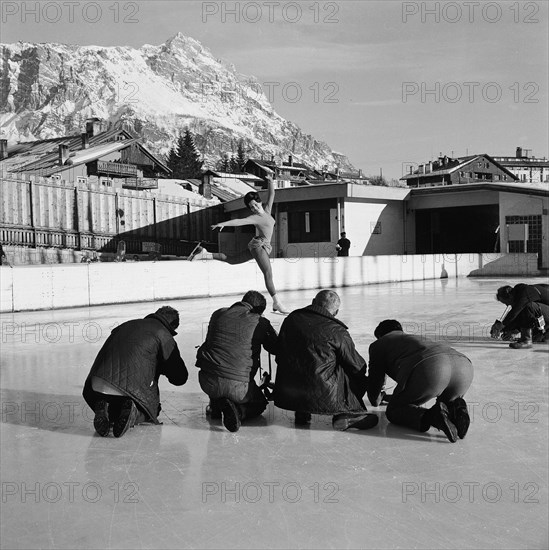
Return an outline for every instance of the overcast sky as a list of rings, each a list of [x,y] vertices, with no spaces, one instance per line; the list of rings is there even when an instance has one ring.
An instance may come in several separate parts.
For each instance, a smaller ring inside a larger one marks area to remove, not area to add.
[[[549,156],[548,133],[548,52],[549,22],[547,2],[412,2],[363,0],[330,2],[317,1],[209,2],[152,0],[135,2],[119,1],[82,2],[52,1],[35,2],[2,2],[2,42],[51,42],[87,45],[124,45],[161,44],[179,31],[198,40],[215,55],[234,64],[240,73],[256,76],[264,86],[278,112],[318,139],[324,140],[336,151],[346,154],[354,165],[369,174],[378,174],[381,167],[387,177],[400,178],[403,163],[429,161],[441,153],[456,156],[483,152],[493,155],[514,155],[516,146],[531,149],[534,156]]]

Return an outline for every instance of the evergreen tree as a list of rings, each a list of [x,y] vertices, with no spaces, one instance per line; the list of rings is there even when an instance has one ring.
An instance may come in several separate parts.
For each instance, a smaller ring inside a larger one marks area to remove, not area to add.
[[[173,177],[179,179],[200,178],[202,174],[203,161],[200,160],[200,156],[195,146],[191,132],[187,129],[184,135],[179,136],[176,147],[171,149],[168,156],[168,166],[173,172]]]
[[[225,152],[217,162],[216,164],[216,168],[221,172],[228,172],[230,168],[229,163],[229,154],[228,156]]]
[[[237,160],[233,154],[230,159],[230,172],[233,173],[238,173],[239,169],[238,168],[238,164]]]
[[[167,158],[167,166],[172,170],[172,174],[174,178],[178,177],[174,174],[178,173],[179,169],[178,170],[179,159],[177,155],[177,153],[174,147],[172,147],[169,151]]]
[[[244,166],[246,162],[246,154],[244,148],[243,142],[241,139],[238,144],[236,161],[238,168],[238,172],[243,174],[244,170]]]

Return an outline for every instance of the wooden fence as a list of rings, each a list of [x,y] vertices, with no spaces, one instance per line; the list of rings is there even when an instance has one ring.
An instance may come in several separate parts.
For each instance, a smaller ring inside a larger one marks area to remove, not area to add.
[[[163,254],[186,255],[196,240],[212,241],[213,237],[210,226],[223,219],[223,208],[219,205],[211,207],[212,203],[205,199],[189,199],[122,189],[111,189],[97,184],[83,184],[3,172],[0,176],[0,243],[5,244],[35,247],[56,247],[82,250],[115,251],[120,240],[125,240],[127,253],[142,252],[144,241],[160,243]]]

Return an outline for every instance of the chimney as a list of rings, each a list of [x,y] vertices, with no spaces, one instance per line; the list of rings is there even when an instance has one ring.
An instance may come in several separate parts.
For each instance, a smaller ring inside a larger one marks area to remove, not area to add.
[[[68,145],[64,144],[59,144],[59,165],[62,166],[66,164],[69,159],[69,149]]]
[[[0,161],[5,159],[8,157],[7,146],[7,139],[0,139]]]
[[[293,159],[292,155],[289,155],[288,160],[290,168],[292,165],[293,167]]]
[[[88,137],[92,137],[101,133],[104,129],[102,120],[96,117],[86,119],[86,133]]]
[[[203,181],[201,185],[200,183],[199,189],[199,193],[206,199],[212,199],[212,194],[211,187],[212,189],[211,180],[212,175],[206,175],[208,176],[203,176]]]
[[[418,172],[419,174],[423,174],[424,172],[424,165],[422,164],[420,164],[418,168]]]
[[[360,169],[358,171],[358,177],[361,178],[363,177],[363,171],[364,170]]]
[[[443,159],[443,165],[446,167],[448,164],[448,157],[445,155]]]
[[[431,173],[432,171],[432,161],[429,161],[429,163],[425,165],[425,173]]]
[[[517,147],[516,150],[516,158],[522,158],[522,147]]]
[[[84,131],[81,135],[81,142],[82,146],[81,147],[83,150],[89,148],[89,137],[87,133],[85,132]]]
[[[338,178],[339,178],[340,170],[338,166],[336,166],[335,169],[335,173]]]

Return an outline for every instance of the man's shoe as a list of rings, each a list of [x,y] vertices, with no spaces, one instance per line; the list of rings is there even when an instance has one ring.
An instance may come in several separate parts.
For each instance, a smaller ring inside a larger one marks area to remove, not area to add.
[[[103,400],[99,400],[101,401],[96,402],[94,408],[95,415],[94,420],[94,427],[97,434],[103,437],[108,436],[110,431],[110,425],[108,413],[108,408],[109,406],[107,402]]]
[[[135,425],[138,413],[138,410],[133,400],[129,398],[124,400],[121,406],[121,410],[120,414],[114,423],[113,432],[114,437],[122,437],[127,431],[127,430]]]
[[[531,339],[526,339],[528,340],[520,340],[509,344],[509,347],[513,349],[529,349],[533,347],[533,344]]]
[[[465,437],[470,425],[470,418],[466,402],[463,398],[458,398],[449,403],[447,407],[449,412],[450,419],[456,427],[458,436],[461,440]]]
[[[310,413],[298,411],[296,411],[295,414],[295,425],[306,425],[310,423],[312,418]]]
[[[212,419],[221,419],[222,417],[221,409],[217,403],[213,401],[210,401],[206,408],[206,416],[210,417]]]
[[[457,441],[458,437],[458,432],[456,427],[450,419],[448,408],[444,402],[438,402],[428,411],[429,417],[430,425],[444,432],[449,441],[453,443]]]
[[[510,343],[509,347],[513,349],[528,349],[533,347],[532,343],[533,333],[533,328],[521,328],[521,336],[520,340]]]
[[[222,414],[223,422],[224,426],[231,432],[237,432],[241,425],[241,419],[240,414],[236,405],[229,398],[220,399],[219,404]]]
[[[335,430],[342,431],[352,428],[364,430],[374,428],[378,423],[378,416],[373,414],[356,414],[343,413],[334,415],[332,422],[333,427]]]

